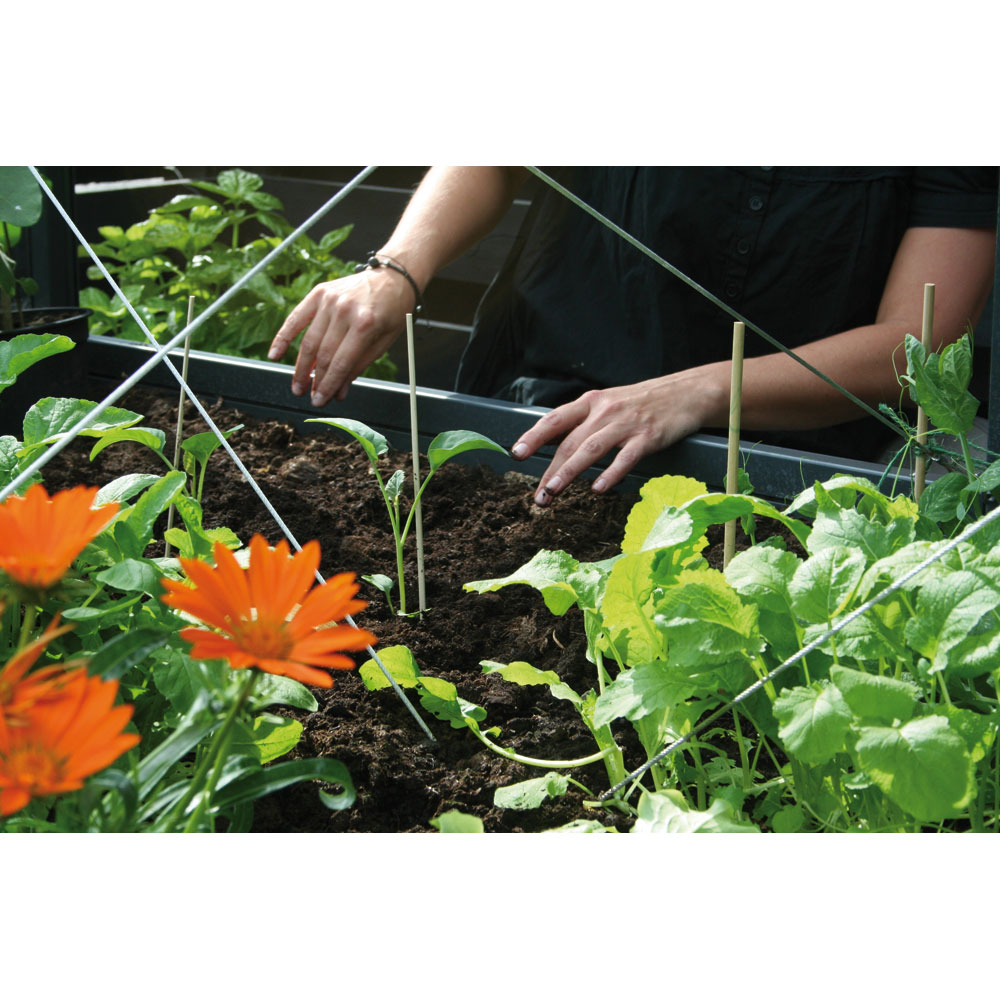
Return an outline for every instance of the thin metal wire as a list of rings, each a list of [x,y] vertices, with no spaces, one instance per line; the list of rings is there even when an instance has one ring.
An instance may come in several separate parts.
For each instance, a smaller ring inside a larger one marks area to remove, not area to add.
[[[735,320],[741,322],[775,348],[786,354],[868,413],[899,434],[899,427],[873,408],[778,341],[642,243],[538,168],[529,166],[525,168],[627,242],[731,316]]]
[[[613,796],[627,784],[641,777],[646,771],[682,746],[726,712],[755,694],[782,673],[842,630],[846,626],[871,609],[883,599],[900,589],[907,582],[967,540],[988,524],[1000,517],[1000,506],[970,525],[959,535],[945,543],[940,549],[901,576],[883,591],[860,606],[816,639],[808,644],[693,727],[691,731],[669,745],[655,755],[617,784],[599,796],[598,801],[605,801]]]
[[[161,360],[172,374],[245,479],[290,543],[298,552],[303,548],[185,380],[165,353],[183,340],[286,248],[326,214],[375,170],[376,166],[369,166],[335,194],[316,212],[244,275],[225,293],[167,343],[73,427],[57,442],[0,492],[0,500],[48,462],[110,405],[119,398]],[[30,167],[41,187],[151,343],[157,347],[157,341],[64,208],[34,168]],[[373,648],[368,645],[367,650],[429,739],[436,742],[435,737]],[[353,627],[358,627],[350,615],[344,618]],[[320,583],[326,582],[317,569],[316,576]]]

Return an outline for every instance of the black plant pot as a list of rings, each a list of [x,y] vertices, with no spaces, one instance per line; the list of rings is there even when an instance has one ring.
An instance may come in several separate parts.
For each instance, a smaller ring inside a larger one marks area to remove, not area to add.
[[[78,307],[46,307],[23,309],[24,325],[8,330],[0,330],[0,339],[8,340],[18,335],[51,333],[68,336],[75,344],[72,350],[48,358],[34,365],[19,375],[15,384],[0,392],[0,434],[10,434],[21,440],[24,414],[38,399],[48,396],[87,397],[89,383],[87,353],[89,309]]]

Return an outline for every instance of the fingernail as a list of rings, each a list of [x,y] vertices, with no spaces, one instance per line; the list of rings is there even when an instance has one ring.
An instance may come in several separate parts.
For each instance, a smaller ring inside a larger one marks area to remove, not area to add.
[[[517,443],[512,447],[511,452],[514,457],[520,459],[527,453],[527,446],[522,443]]]
[[[325,399],[323,395],[319,393],[313,393],[311,397],[311,402],[313,406],[320,407],[324,405]]]
[[[596,480],[593,484],[592,489],[597,492],[601,492],[605,490],[607,486],[606,480],[602,477]]]
[[[276,360],[279,356],[279,350],[275,347],[271,347],[268,352],[268,360]]]
[[[549,502],[551,497],[548,491],[544,486],[538,490],[535,496],[535,504],[541,506],[546,506]]]
[[[549,494],[556,494],[562,489],[563,485],[561,478],[556,476],[547,481],[544,488]]]
[[[294,395],[299,396],[304,395],[304,387],[301,383],[293,382],[291,386],[291,390]]]

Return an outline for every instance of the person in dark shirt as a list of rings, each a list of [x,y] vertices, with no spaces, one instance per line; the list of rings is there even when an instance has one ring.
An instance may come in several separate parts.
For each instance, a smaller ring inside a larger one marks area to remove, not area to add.
[[[732,168],[579,167],[551,171],[560,183],[756,325],[869,404],[899,401],[897,373],[905,363],[900,346],[906,333],[920,334],[924,282],[935,282],[935,347],[952,341],[978,319],[994,275],[997,169],[884,167]],[[542,505],[613,448],[618,454],[592,486],[598,492],[611,488],[644,456],[701,429],[727,427],[733,318],[545,184],[539,186],[513,249],[482,301],[458,374],[457,390],[554,408],[517,441],[511,452],[523,459],[548,442],[561,441],[535,497]],[[418,188],[393,235],[377,256],[398,266],[376,268],[314,288],[278,331],[269,356],[276,359],[306,326],[291,389],[302,395],[311,381],[314,405],[345,397],[350,382],[400,334],[405,316],[435,272],[486,235],[501,218],[526,178],[521,168],[433,168]],[[774,442],[846,454],[857,431],[858,406],[797,363],[749,334],[743,380],[743,429]]]

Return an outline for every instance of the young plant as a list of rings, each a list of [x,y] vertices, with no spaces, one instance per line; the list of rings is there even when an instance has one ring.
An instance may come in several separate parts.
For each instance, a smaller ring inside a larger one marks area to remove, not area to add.
[[[214,301],[295,229],[283,216],[281,200],[262,190],[262,177],[239,168],[221,172],[215,182],[188,181],[195,193],[180,194],[151,212],[146,220],[125,228],[104,225],[99,231],[104,240],[93,246],[126,297],[161,344],[169,340],[185,326],[188,298],[194,296],[201,308]],[[355,265],[337,258],[332,252],[349,236],[350,225],[325,234],[317,243],[304,234],[272,264],[267,274],[258,274],[238,295],[193,334],[193,348],[264,360],[272,338],[291,310],[316,284],[353,273]],[[145,342],[145,336],[118,296],[111,297],[101,285],[104,276],[92,265],[86,274],[96,285],[81,290],[80,304],[93,310],[89,333]],[[364,372],[370,377],[393,379],[397,367],[384,355]],[[284,360],[293,364],[295,352],[292,348]]]
[[[384,482],[377,461],[390,450],[386,437],[361,422],[346,418],[311,418],[305,422],[326,424],[347,433],[360,443],[369,461],[387,509],[395,545],[399,594],[399,615],[407,615],[407,609],[403,559],[404,545],[413,524],[415,512],[424,492],[437,470],[453,457],[471,450],[491,450],[506,454],[506,450],[490,439],[471,431],[461,430],[442,432],[433,439],[427,450],[429,470],[421,485],[404,521],[401,515],[400,504],[405,475],[402,469],[395,470],[388,480]],[[370,580],[388,596],[393,584],[387,577],[380,575]]]

